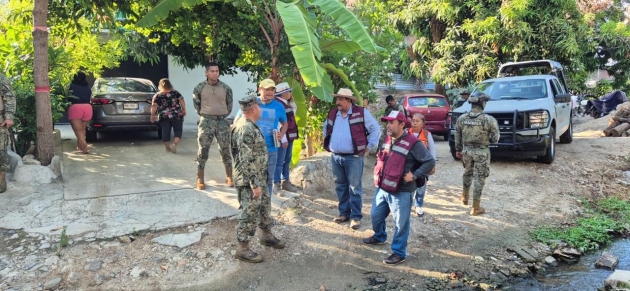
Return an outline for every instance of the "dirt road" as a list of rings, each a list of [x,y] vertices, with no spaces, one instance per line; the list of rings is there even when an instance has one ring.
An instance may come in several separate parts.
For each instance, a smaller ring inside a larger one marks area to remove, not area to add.
[[[286,250],[276,250],[253,244],[266,260],[260,264],[248,264],[234,260],[231,253],[235,248],[234,232],[235,220],[225,219],[179,229],[136,235],[134,242],[103,241],[72,245],[57,252],[34,250],[30,254],[12,255],[11,250],[19,246],[39,245],[41,238],[3,231],[0,237],[0,248],[8,252],[0,255],[0,289],[37,290],[39,285],[55,278],[63,278],[57,288],[64,290],[319,290],[322,285],[327,290],[486,290],[492,287],[499,287],[516,277],[527,275],[531,267],[517,259],[507,248],[530,244],[528,231],[539,225],[568,221],[582,212],[578,199],[619,193],[620,185],[616,182],[630,166],[627,159],[627,138],[597,138],[608,120],[583,119],[577,122],[573,144],[558,144],[556,159],[551,166],[527,159],[507,159],[493,160],[482,203],[488,213],[473,218],[459,200],[463,167],[450,156],[447,141],[437,141],[438,155],[437,172],[430,180],[426,197],[424,218],[412,217],[411,234],[408,248],[410,255],[406,262],[397,266],[385,266],[381,261],[390,253],[389,244],[374,247],[362,244],[360,239],[372,235],[369,212],[374,189],[371,177],[372,160],[367,161],[364,176],[364,216],[362,228],[357,231],[331,221],[336,214],[336,197],[332,191],[287,200],[277,219],[276,234],[288,242]],[[168,233],[186,232],[203,229],[205,233],[200,243],[181,249],[151,243],[152,238]],[[59,262],[29,267],[24,261],[27,255]],[[388,220],[389,235],[393,233],[391,216]]]

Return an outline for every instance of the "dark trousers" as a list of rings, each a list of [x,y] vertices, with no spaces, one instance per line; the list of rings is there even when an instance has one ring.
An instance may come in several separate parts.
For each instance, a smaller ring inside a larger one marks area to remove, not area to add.
[[[174,133],[174,137],[179,138],[183,137],[182,136],[183,126],[183,120],[171,119],[161,119],[159,122],[161,130],[162,130],[162,141],[165,142],[169,142],[171,139],[171,131],[172,129]]]

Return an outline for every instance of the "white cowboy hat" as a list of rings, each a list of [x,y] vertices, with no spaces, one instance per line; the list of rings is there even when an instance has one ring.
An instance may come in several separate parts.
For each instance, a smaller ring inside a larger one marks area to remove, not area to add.
[[[355,96],[353,94],[352,90],[351,90],[347,88],[340,88],[337,94],[333,94],[333,97],[337,98],[338,97],[351,99],[354,102],[358,102],[358,98]]]

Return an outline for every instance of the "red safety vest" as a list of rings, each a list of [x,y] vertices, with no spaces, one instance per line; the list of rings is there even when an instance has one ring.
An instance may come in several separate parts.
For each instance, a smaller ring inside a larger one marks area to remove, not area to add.
[[[412,134],[406,134],[393,143],[390,136],[386,136],[382,150],[378,152],[377,159],[373,174],[374,176],[375,186],[391,194],[398,192],[404,176],[405,175],[404,170],[406,158],[410,150],[418,141]]]
[[[352,111],[352,115],[348,119],[350,127],[351,137],[353,142],[354,154],[356,154],[366,149],[368,142],[367,138],[368,136],[364,121],[364,108],[353,104]],[[328,114],[326,130],[326,137],[324,141],[324,147],[326,151],[330,152],[329,145],[333,130],[334,124],[338,110],[334,107]]]
[[[286,134],[287,134],[287,141],[291,141],[295,140],[299,138],[298,128],[295,117],[295,112],[294,112],[292,107],[288,103],[288,101],[282,100],[281,101],[279,97],[276,97],[277,101],[281,103],[284,106],[287,118],[287,122],[288,126]]]

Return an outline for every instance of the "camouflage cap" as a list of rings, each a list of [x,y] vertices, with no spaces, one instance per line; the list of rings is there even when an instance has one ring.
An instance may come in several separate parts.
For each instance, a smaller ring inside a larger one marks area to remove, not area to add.
[[[260,100],[258,99],[257,95],[254,94],[246,97],[241,100],[238,101],[242,110],[247,109],[256,104],[260,105],[262,104]]]
[[[483,103],[488,101],[492,98],[486,94],[481,92],[475,92],[469,97],[467,101],[472,104],[473,104]]]
[[[469,90],[464,90],[459,94],[462,95],[470,95],[470,94]]]

